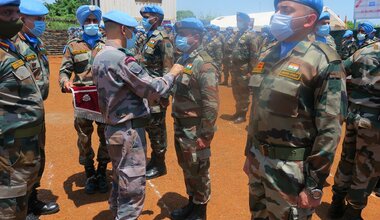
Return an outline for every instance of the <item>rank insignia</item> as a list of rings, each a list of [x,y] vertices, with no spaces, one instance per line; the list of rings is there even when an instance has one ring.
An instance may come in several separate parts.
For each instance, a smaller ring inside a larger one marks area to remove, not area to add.
[[[15,70],[24,65],[24,61],[20,59],[16,61],[11,64],[12,68]]]
[[[31,54],[26,56],[26,60],[29,62],[29,61],[34,60],[38,57],[35,56],[37,55]]]
[[[263,72],[265,65],[265,63],[263,62],[261,62],[256,65],[256,66],[253,70],[253,74],[261,74]]]

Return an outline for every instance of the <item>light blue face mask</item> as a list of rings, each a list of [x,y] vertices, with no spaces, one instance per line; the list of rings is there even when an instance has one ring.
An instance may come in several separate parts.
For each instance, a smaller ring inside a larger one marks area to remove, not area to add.
[[[357,34],[357,38],[360,42],[361,41],[365,40],[366,36],[366,34],[360,33]]]
[[[152,29],[153,24],[151,24],[149,18],[143,18],[142,21],[142,25],[144,28],[146,32],[150,31],[151,27]]]
[[[330,33],[330,25],[326,24],[324,25],[318,25],[317,28],[316,33],[318,36],[325,37],[329,35]]]
[[[99,25],[97,24],[86,24],[88,25],[84,25],[84,33],[90,36],[95,36],[99,34]]]
[[[34,28],[30,30],[32,34],[36,37],[40,37],[44,32],[46,28],[46,23],[43,21],[34,21]]]
[[[177,35],[175,39],[175,44],[176,48],[182,52],[184,52],[184,53],[188,52],[191,47],[192,46],[188,44],[188,38],[186,37],[182,37],[184,36]]]
[[[288,15],[285,15],[276,13],[272,16],[272,20],[270,26],[270,30],[274,37],[280,42],[285,40],[292,36],[296,30],[293,30],[292,25],[292,21],[295,20],[304,18],[308,16],[309,15],[294,18]]]
[[[136,36],[136,34],[128,29],[131,32],[132,36],[131,38],[127,38],[126,41],[126,49],[131,50],[135,48],[135,44],[137,39]]]

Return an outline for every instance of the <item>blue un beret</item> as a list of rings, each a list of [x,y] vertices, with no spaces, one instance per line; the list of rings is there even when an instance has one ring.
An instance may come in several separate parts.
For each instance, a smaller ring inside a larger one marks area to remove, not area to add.
[[[33,16],[40,16],[48,14],[49,12],[48,8],[40,1],[36,0],[21,0],[21,3],[19,8],[21,14]]]
[[[324,20],[329,20],[330,19],[330,15],[329,12],[325,11],[323,11],[320,16],[319,19],[319,21]]]
[[[93,5],[82,5],[77,9],[76,14],[77,19],[79,22],[81,26],[83,26],[86,19],[92,14],[96,17],[99,22],[101,21],[102,15],[101,9],[97,6]]]
[[[291,1],[299,3],[307,6],[313,9],[319,14],[321,14],[323,9],[323,0],[274,0],[274,6],[277,11],[277,6],[280,1]]]
[[[176,32],[181,29],[192,29],[196,30],[200,32],[204,32],[205,30],[203,23],[198,19],[196,18],[186,18],[178,22],[176,22],[174,27]]]
[[[362,22],[364,23],[360,23],[358,26],[358,30],[360,30],[362,28],[366,34],[369,34],[373,32],[374,28],[373,24],[369,22]]]
[[[346,30],[346,31],[343,36],[343,38],[345,38],[353,36],[353,31],[349,30]]]
[[[251,20],[248,14],[241,12],[237,12],[236,16],[238,17],[236,18],[239,18],[243,20],[244,20],[244,21],[249,23]]]
[[[216,25],[211,25],[211,29],[215,31],[220,31],[220,27]]]
[[[136,19],[130,16],[126,13],[120,11],[114,10],[113,10],[104,15],[103,18],[105,22],[110,21],[112,21],[119,24],[130,27],[137,27],[138,25],[138,23]]]
[[[149,6],[145,6],[141,8],[140,12],[141,16],[143,13],[151,13],[158,14],[163,16],[164,14],[164,12],[162,8],[158,6],[154,5],[147,5]]]
[[[0,0],[0,6],[19,6],[20,4],[20,0]]]

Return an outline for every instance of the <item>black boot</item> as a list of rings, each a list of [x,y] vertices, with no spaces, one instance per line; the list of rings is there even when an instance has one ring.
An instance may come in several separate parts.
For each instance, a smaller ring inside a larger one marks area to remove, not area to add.
[[[334,194],[332,200],[331,204],[328,210],[328,217],[331,219],[340,219],[344,214],[346,206],[345,201],[345,197],[340,195]]]
[[[376,186],[375,187],[373,191],[377,197],[380,197],[380,179],[379,179]]]
[[[361,216],[362,209],[355,209],[349,204],[348,204],[343,216],[342,220],[363,220],[363,218]]]
[[[238,114],[238,117],[234,120],[234,124],[238,124],[242,123],[246,121],[246,113],[242,113]]]
[[[207,209],[207,204],[195,204],[192,213],[185,219],[188,220],[206,220],[207,218],[207,213],[206,215]]]
[[[28,201],[28,213],[32,213],[35,215],[46,215],[55,213],[59,211],[59,205],[55,202],[50,202],[46,203],[37,199],[37,193],[36,189],[33,189]]]
[[[193,197],[191,196],[190,195],[188,204],[183,207],[179,209],[177,209],[171,212],[171,219],[174,220],[183,220],[189,216],[193,210],[193,209],[195,205],[193,202]]]
[[[86,177],[85,192],[88,194],[94,194],[97,188],[97,182],[95,168],[93,164],[91,165],[86,165],[85,168]]]
[[[165,152],[163,152],[159,154],[153,153],[150,161],[147,166],[146,171],[146,179],[153,179],[167,174],[167,170],[165,162]]]
[[[107,163],[101,162],[98,164],[97,173],[97,177],[96,175],[97,182],[97,186],[99,190],[99,192],[104,193],[108,192],[109,188],[109,185],[107,181],[107,177],[106,173],[107,169]]]

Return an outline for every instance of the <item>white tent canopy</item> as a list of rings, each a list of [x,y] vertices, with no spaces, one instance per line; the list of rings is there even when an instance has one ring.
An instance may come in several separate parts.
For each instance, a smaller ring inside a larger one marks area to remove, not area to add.
[[[273,11],[269,12],[253,13],[249,14],[250,18],[254,20],[254,28],[256,31],[260,31],[263,26],[268,24],[269,26],[272,15],[276,12]],[[219,26],[223,29],[224,29],[228,27],[232,27],[236,28],[237,27],[236,20],[236,15],[231,15],[229,16],[222,16],[218,17],[211,21],[211,25],[212,24]],[[328,11],[330,13],[331,21],[330,19],[331,25],[331,29],[334,30],[344,30],[345,28],[345,23],[340,19],[336,13],[329,8],[328,7],[324,7],[324,11]]]

